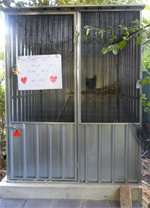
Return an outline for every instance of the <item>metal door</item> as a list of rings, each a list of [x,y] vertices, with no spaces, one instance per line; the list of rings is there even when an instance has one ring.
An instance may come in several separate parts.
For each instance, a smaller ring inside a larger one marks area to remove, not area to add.
[[[29,12],[31,13],[9,14],[7,16],[8,29],[7,44],[8,53],[6,54],[7,66],[7,116],[8,154],[8,179],[12,179],[43,180],[58,180],[77,181],[77,176],[76,164],[77,160],[77,154],[76,123],[76,69],[75,57],[76,51],[73,41],[75,20],[75,13],[42,13],[38,14]],[[17,76],[13,73],[13,69],[16,68],[16,58],[20,56],[45,55],[48,54],[62,54],[62,69],[63,89],[55,90],[34,90],[18,91]]]

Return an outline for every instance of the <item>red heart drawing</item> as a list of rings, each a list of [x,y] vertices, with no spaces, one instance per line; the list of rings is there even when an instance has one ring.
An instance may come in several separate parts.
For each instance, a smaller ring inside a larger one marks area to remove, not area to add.
[[[24,85],[26,83],[27,79],[27,77],[23,77],[25,78],[21,78],[21,81]]]
[[[50,78],[51,82],[55,83],[57,79],[57,76],[53,77],[54,76],[50,76]]]

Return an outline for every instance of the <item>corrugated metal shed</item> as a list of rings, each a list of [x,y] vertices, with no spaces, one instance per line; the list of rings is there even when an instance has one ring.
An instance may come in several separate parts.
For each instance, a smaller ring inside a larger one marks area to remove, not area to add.
[[[90,6],[51,7],[10,9],[6,10],[7,34],[6,59],[7,99],[7,134],[8,156],[8,180],[22,179],[23,180],[44,180],[67,181],[103,183],[140,183],[140,147],[137,141],[136,132],[140,122],[140,116],[139,93],[136,89],[136,82],[140,77],[141,55],[141,50],[139,46],[136,46],[134,39],[117,57],[111,54],[101,55],[101,49],[107,42],[108,36],[101,42],[95,39],[94,34],[85,42],[81,43],[80,39],[75,43],[73,43],[73,36],[76,31],[80,32],[86,24],[105,29],[110,25],[120,34],[117,28],[119,24],[130,26],[130,22],[134,19],[141,19],[140,15],[143,5],[112,5],[110,6]],[[63,89],[57,90],[38,90],[18,91],[17,77],[13,74],[12,70],[16,65],[16,57],[21,56],[44,55],[46,54],[62,54]],[[21,137],[15,137],[13,133],[17,130],[21,133]],[[92,80],[94,84],[91,84],[89,80]]]

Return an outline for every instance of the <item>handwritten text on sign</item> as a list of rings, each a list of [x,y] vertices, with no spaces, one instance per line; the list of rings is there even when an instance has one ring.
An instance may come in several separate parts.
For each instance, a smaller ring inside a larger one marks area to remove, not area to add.
[[[22,56],[18,57],[17,62],[17,66],[20,73],[18,75],[18,89],[21,90],[32,90],[51,89],[62,89],[62,72],[61,55],[57,54],[58,55],[46,55],[26,56]]]

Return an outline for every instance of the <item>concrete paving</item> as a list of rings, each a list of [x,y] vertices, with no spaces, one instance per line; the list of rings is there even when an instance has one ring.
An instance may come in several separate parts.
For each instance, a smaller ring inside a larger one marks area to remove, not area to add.
[[[104,200],[80,200],[62,199],[26,199],[28,200],[22,199],[0,199],[0,208],[119,208],[120,206],[119,202]],[[133,208],[140,208],[140,205],[136,202],[134,203],[133,204]]]

